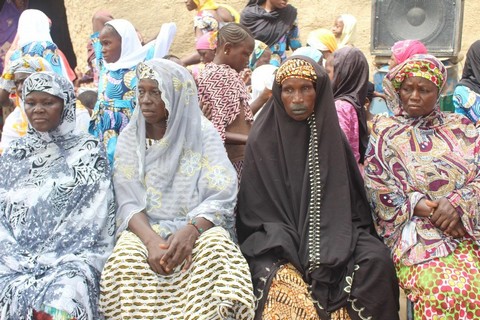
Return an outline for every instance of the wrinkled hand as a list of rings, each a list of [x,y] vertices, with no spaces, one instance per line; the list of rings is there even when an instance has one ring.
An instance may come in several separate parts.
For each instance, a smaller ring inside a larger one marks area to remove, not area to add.
[[[159,246],[167,244],[167,241],[161,237],[157,235],[153,240],[149,241],[146,245],[148,253],[147,261],[153,271],[159,274],[164,275],[168,274],[164,269],[160,263],[161,260],[166,252],[167,251]]]
[[[186,261],[186,262],[181,272],[187,271],[190,267],[192,262],[192,252],[195,242],[199,235],[197,230],[191,225],[187,225],[170,236],[166,244],[161,244],[160,249],[167,250],[161,259],[160,264],[167,273],[171,273],[174,269]]]
[[[442,198],[433,202],[437,204],[430,219],[433,224],[447,235],[455,238],[459,237],[463,237],[466,231],[461,222],[460,216],[458,214],[455,209],[451,204],[446,198]]]

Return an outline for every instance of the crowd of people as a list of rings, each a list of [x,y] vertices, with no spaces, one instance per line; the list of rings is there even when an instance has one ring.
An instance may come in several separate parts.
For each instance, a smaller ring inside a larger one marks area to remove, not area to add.
[[[240,12],[227,5],[208,0],[185,0],[187,11],[195,11],[193,22],[194,49],[182,58],[169,50],[177,32],[174,22],[163,23],[156,38],[146,43],[132,23],[103,10],[93,13],[88,57],[89,71],[77,76],[50,34],[52,20],[41,10],[22,7],[0,79],[0,105],[14,110],[4,121],[0,145],[0,253],[0,320],[187,319],[329,319],[333,320],[399,319],[399,293],[402,288],[413,305],[415,319],[476,319],[480,317],[480,127],[480,40],[468,50],[464,70],[453,95],[456,113],[444,113],[438,104],[447,80],[446,66],[416,38],[395,42],[383,86],[390,114],[372,114],[369,107],[376,93],[370,79],[368,62],[363,52],[355,46],[356,18],[346,13],[333,18],[332,27],[312,30],[302,46],[296,8],[284,0],[250,0]],[[14,2],[6,0],[5,4],[12,13]]]

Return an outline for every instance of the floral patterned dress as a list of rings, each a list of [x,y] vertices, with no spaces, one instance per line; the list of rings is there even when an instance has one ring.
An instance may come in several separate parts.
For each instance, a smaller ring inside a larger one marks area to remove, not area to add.
[[[480,250],[479,246],[480,228],[478,224],[480,189],[480,136],[477,127],[466,118],[457,114],[444,114],[437,109],[427,116],[419,118],[410,118],[404,114],[390,118],[382,117],[375,118],[366,157],[365,182],[368,196],[375,214],[377,231],[391,250],[401,286],[415,304],[415,314],[421,315],[423,319],[432,319],[434,315],[450,316],[456,319],[477,319],[480,315]],[[460,216],[467,233],[464,238],[456,239],[447,236],[433,225],[428,218],[413,215],[415,206],[423,198],[432,200],[447,198]]]

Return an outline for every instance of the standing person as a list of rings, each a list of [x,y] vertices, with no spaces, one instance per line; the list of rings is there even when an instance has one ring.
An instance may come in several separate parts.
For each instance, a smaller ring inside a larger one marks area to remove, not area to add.
[[[353,15],[349,14],[341,14],[334,20],[334,24],[332,28],[332,31],[335,36],[338,46],[338,48],[342,48],[346,46],[353,46],[356,36],[356,29],[357,19]]]
[[[69,27],[66,11],[65,2],[64,0],[28,0],[28,8],[40,10],[51,19],[51,34],[53,41],[58,47],[66,62],[72,71],[77,67],[77,61],[70,36]],[[69,75],[70,81],[75,79],[70,77],[75,75]]]
[[[10,106],[15,108],[4,121],[1,137],[0,148],[0,154],[4,149],[8,147],[11,142],[25,135],[27,131],[28,121],[24,110],[22,94],[23,84],[26,78],[33,73],[43,71],[52,71],[50,64],[44,59],[40,57],[34,57],[27,55],[11,63],[8,71],[5,72],[0,79],[0,103],[1,107]],[[14,93],[13,100],[9,95]]]
[[[298,56],[289,59],[277,70],[272,97],[254,123],[247,146],[238,202],[237,231],[241,249],[250,265],[257,302],[256,319],[398,319],[398,286],[394,268],[387,249],[380,240],[370,233],[372,226],[371,213],[364,191],[363,182],[354,158],[338,124],[330,82],[323,68],[309,58]]]
[[[391,57],[388,63],[390,69],[391,69],[398,65],[402,63],[416,54],[424,54],[428,53],[428,50],[422,42],[418,40],[412,40],[408,39],[406,40],[402,40],[395,42],[391,49],[392,53]]]
[[[254,48],[254,40],[249,30],[239,24],[233,23],[223,26],[218,33],[217,48],[216,54],[212,63],[206,65],[198,77],[197,81],[199,101],[204,107],[208,105],[211,109],[211,121],[222,137],[229,157],[237,171],[240,179],[245,145],[253,118],[252,111],[248,102],[249,96],[246,86],[239,73],[248,66],[249,58]]]
[[[164,56],[168,51],[176,30],[175,24],[169,23],[163,24],[159,34],[155,41],[142,46],[135,27],[128,21],[124,19],[116,19],[110,20],[108,16],[97,13],[92,21],[94,33],[91,37],[99,70],[100,70],[98,92],[98,99],[91,118],[89,132],[100,139],[105,144],[110,164],[113,164],[113,158],[118,135],[128,123],[134,108],[135,94],[136,85],[138,81],[136,77],[135,68],[138,63],[157,56]],[[94,32],[100,28],[100,33]]]
[[[0,181],[0,313],[2,319],[100,319],[97,306],[98,302],[100,273],[107,258],[113,248],[115,227],[114,222],[115,206],[110,171],[103,147],[99,141],[85,133],[75,133],[75,99],[73,85],[65,77],[49,72],[33,73],[25,80],[22,93],[29,125],[27,135],[13,142],[0,158],[0,171],[5,174]]]
[[[8,71],[9,63],[26,55],[42,57],[47,60],[52,67],[53,71],[73,81],[75,78],[75,74],[69,65],[67,60],[63,59],[60,51],[57,46],[53,41],[50,32],[51,21],[42,11],[34,9],[27,9],[21,14],[19,19],[15,46],[10,47],[10,53],[7,53],[8,57],[8,61],[6,61],[6,67]]]
[[[368,131],[366,118],[365,101],[368,90],[369,66],[364,54],[357,48],[349,47],[345,47],[335,51],[333,55],[333,62],[330,57],[326,67],[332,76],[331,81],[339,123],[346,136],[360,169],[363,173],[363,165],[364,157],[368,141]]]
[[[455,112],[467,116],[471,121],[476,122],[480,119],[480,40],[476,40],[470,47],[467,53],[462,76],[455,88],[453,96],[453,101],[455,108]]]
[[[21,12],[27,8],[28,1],[24,0],[6,0],[1,2],[0,13],[0,73],[3,73],[5,64],[5,60],[6,54],[10,47],[14,42],[18,26],[18,22]]]
[[[235,171],[228,159],[221,139],[212,124],[201,115],[194,80],[184,67],[165,59],[155,59],[138,65],[137,107],[127,128],[120,134],[113,178],[118,207],[117,214],[117,233],[119,237],[113,253],[106,264],[102,274],[100,306],[107,319],[131,318],[142,319],[231,319],[246,320],[253,319],[254,309],[254,300],[248,266],[238,247],[232,240],[234,223],[233,210],[236,202],[237,186]]]
[[[480,136],[478,128],[462,115],[440,112],[439,96],[446,82],[447,71],[442,62],[430,54],[412,58],[387,73],[384,85],[394,116],[374,118],[372,132],[366,157],[365,182],[368,197],[373,211],[377,231],[391,251],[400,285],[414,305],[414,318],[431,319],[477,319],[480,314],[480,230],[479,226],[480,198]]]
[[[118,135],[128,123],[134,109],[135,89],[138,81],[135,75],[135,66],[146,57],[140,51],[142,47],[135,28],[129,21],[122,19],[114,19],[106,22],[100,33],[92,36],[93,47],[101,47],[101,55],[96,58],[100,69],[98,93],[98,99],[91,117],[89,132],[102,141],[105,145],[109,160],[112,165]]]
[[[272,53],[270,63],[278,67],[282,61],[286,59],[286,51],[291,49],[292,51],[302,46],[300,41],[298,24],[297,19],[297,9],[283,0],[249,0],[247,6],[242,10],[240,23],[249,29],[252,33],[255,39],[263,42],[269,46]]]

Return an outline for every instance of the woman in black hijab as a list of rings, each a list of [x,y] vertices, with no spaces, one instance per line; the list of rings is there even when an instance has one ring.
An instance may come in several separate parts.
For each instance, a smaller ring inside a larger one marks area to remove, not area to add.
[[[467,53],[464,67],[462,77],[456,86],[453,95],[453,103],[455,107],[455,112],[466,116],[473,122],[480,120],[480,40],[476,40],[470,47]]]
[[[370,209],[365,194],[362,179],[352,153],[338,123],[330,82],[324,69],[309,58],[295,57],[286,60],[277,72],[272,95],[260,117],[255,121],[246,146],[244,174],[240,186],[237,221],[237,231],[242,251],[249,262],[258,301],[256,319],[266,318],[291,319],[295,317],[305,319],[366,319],[398,319],[398,284],[388,251],[381,241],[371,234],[372,226]],[[346,310],[349,315],[339,315]]]
[[[361,170],[363,173],[363,167],[364,157],[368,141],[368,133],[366,117],[366,111],[364,107],[368,90],[369,66],[364,54],[357,48],[348,46],[335,51],[333,55],[333,69],[332,86],[337,113],[341,129],[343,130]],[[327,61],[326,69],[332,66],[331,61]]]

